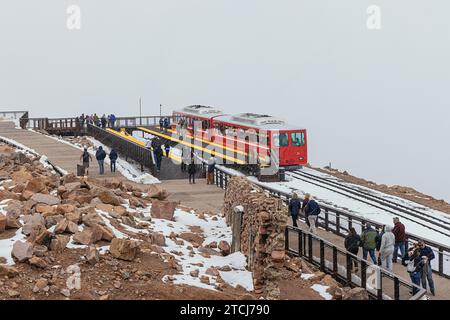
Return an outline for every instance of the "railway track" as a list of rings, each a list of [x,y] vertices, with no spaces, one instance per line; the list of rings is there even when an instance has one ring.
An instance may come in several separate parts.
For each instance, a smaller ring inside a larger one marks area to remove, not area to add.
[[[295,170],[286,174],[300,180],[334,192],[369,205],[395,215],[411,221],[422,226],[444,235],[450,237],[450,221],[445,220],[400,204],[394,202],[374,195],[369,193],[346,186],[315,175],[303,172],[299,170]],[[446,231],[444,231],[434,228],[439,227]],[[426,222],[430,224],[422,223]]]

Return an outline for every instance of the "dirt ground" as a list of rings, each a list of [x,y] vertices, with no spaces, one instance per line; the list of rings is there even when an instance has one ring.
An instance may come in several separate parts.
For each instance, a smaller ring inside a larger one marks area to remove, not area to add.
[[[347,182],[352,183],[366,187],[395,196],[409,200],[428,207],[437,210],[450,214],[450,204],[441,199],[442,200],[435,199],[434,197],[421,193],[414,189],[409,187],[399,186],[398,185],[388,186],[384,184],[378,184],[372,181],[366,180],[362,178],[357,177],[350,174],[346,171],[341,172],[337,169],[321,168],[311,167],[314,169],[324,173],[332,175]]]

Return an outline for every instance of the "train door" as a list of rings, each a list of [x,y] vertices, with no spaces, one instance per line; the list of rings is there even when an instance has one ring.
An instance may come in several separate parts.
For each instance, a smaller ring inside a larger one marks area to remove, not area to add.
[[[272,141],[271,145],[272,147],[271,154],[272,152],[271,158],[278,157],[279,165],[280,166],[284,166],[286,165],[285,160],[289,153],[289,137],[288,132],[284,131],[277,131],[279,132],[274,131],[273,133],[272,131]]]
[[[306,131],[302,130],[303,131],[291,131],[287,132],[289,140],[289,147],[285,151],[283,157],[283,166],[298,166],[307,164],[306,143]]]

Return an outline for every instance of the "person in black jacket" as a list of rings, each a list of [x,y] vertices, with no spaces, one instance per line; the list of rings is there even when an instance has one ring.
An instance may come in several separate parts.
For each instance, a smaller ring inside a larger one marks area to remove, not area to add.
[[[194,159],[192,159],[191,162],[188,167],[189,181],[190,185],[191,183],[195,184],[195,178],[196,170],[197,172],[196,166],[194,162]]]
[[[410,276],[412,283],[417,285],[413,287],[413,295],[417,293],[420,290],[416,286],[420,287],[424,266],[426,263],[425,259],[422,258],[421,253],[421,248],[417,245],[409,250],[407,254],[408,258],[407,270]]]
[[[434,282],[432,278],[432,269],[431,262],[435,257],[435,255],[432,249],[428,246],[427,246],[423,240],[419,240],[418,242],[418,246],[420,250],[420,255],[423,260],[425,265],[424,266],[421,279],[422,283],[422,287],[426,289],[427,287],[427,280],[429,285],[432,295],[435,296],[435,289]]]
[[[82,161],[85,171],[86,175],[88,175],[89,163],[89,161],[92,161],[92,156],[88,153],[87,148],[84,148],[84,150],[81,156],[80,155],[80,160]]]
[[[301,204],[296,193],[293,193],[292,198],[289,203],[288,209],[289,207],[289,212],[292,218],[293,224],[294,227],[298,227],[297,222],[298,217],[301,205]]]
[[[383,225],[381,229],[378,231],[376,239],[376,250],[378,254],[377,261],[379,266],[381,266],[381,259],[380,255],[381,243],[382,237],[385,231],[385,225]]]
[[[361,239],[354,228],[350,226],[349,230],[349,234],[345,237],[344,244],[346,250],[353,254],[357,256],[358,254],[359,248],[361,245]],[[354,264],[356,269],[357,272],[358,270],[358,264],[356,260],[354,260]]]
[[[117,151],[116,153],[115,149],[111,149],[111,151],[109,155],[110,163],[110,170],[111,172],[115,172],[116,170],[116,163],[118,156]]]
[[[99,166],[99,171],[100,175],[103,175],[104,173],[104,159],[106,158],[106,154],[102,147],[103,146],[99,146],[99,147],[96,153],[96,158],[98,162]]]

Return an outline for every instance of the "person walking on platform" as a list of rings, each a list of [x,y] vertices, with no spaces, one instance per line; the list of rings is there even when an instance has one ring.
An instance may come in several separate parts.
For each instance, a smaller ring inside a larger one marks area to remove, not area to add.
[[[110,115],[111,128],[115,128],[116,116],[113,114]]]
[[[320,207],[316,201],[311,198],[310,198],[304,209],[306,219],[309,220],[309,231],[314,234],[318,233],[317,232],[316,227],[317,220],[319,215],[321,211]]]
[[[101,125],[103,129],[105,129],[107,124],[107,119],[105,114],[103,114],[103,116],[101,118]]]
[[[98,162],[99,166],[99,174],[102,175],[104,174],[104,160],[106,157],[106,153],[100,145],[96,153],[96,158]]]
[[[377,258],[377,262],[378,266],[380,266],[382,265],[381,260],[380,250],[381,248],[381,243],[382,237],[385,232],[386,226],[384,225],[378,230],[376,240],[376,252],[378,253]]]
[[[190,185],[191,183],[195,184],[195,175],[197,171],[196,165],[194,161],[194,159],[192,159],[191,162],[188,167],[189,181]]]
[[[301,205],[301,204],[296,193],[293,193],[292,198],[289,203],[289,207],[288,205],[289,212],[292,218],[293,225],[294,227],[298,227],[297,222],[298,217]]]
[[[396,218],[393,218],[394,227],[392,230],[393,235],[394,233],[395,239],[395,243],[393,255],[393,262],[397,264],[398,253],[399,248],[402,259],[402,263],[406,260],[404,259],[406,251],[405,245],[406,239],[405,227],[400,221],[398,217],[394,217]]]
[[[156,163],[157,171],[158,173],[161,169],[161,165],[163,153],[160,145],[158,144],[154,150],[155,159]]]
[[[164,118],[161,117],[159,120],[159,126],[161,131],[165,130],[164,129]]]
[[[88,153],[87,148],[84,148],[84,150],[81,156],[80,157],[81,162],[82,160],[82,164],[84,168],[86,176],[87,174],[88,176],[89,165],[89,161],[92,161],[92,156]]]
[[[421,250],[418,245],[416,245],[410,249],[406,255],[407,267],[407,272],[410,274],[411,282],[416,285],[413,288],[412,294],[414,295],[420,290],[416,286],[421,287],[421,281],[423,273],[426,263],[421,255]]]
[[[118,155],[115,149],[111,149],[111,151],[109,155],[110,163],[110,169],[111,173],[116,171],[116,162],[118,158]]]
[[[347,251],[348,251],[356,256],[358,255],[359,248],[361,244],[361,239],[354,228],[350,226],[348,235],[346,236],[344,241],[344,245]],[[356,269],[357,272],[358,270],[358,264],[356,260],[354,260],[354,265]]]
[[[210,158],[207,162],[207,184],[214,184],[214,171],[216,163],[215,155],[213,153]]]
[[[392,227],[388,225],[385,227],[385,231],[381,237],[380,254],[381,263],[382,267],[386,268],[387,270],[392,271],[392,258],[394,250],[395,241],[395,237],[393,233],[391,232],[392,228]]]
[[[370,224],[366,225],[366,229],[362,232],[361,237],[362,244],[363,250],[363,260],[367,260],[368,253],[369,254],[374,264],[377,265],[377,260],[375,256],[376,242],[377,233],[375,229],[372,228]]]
[[[305,220],[308,227],[309,229],[310,225],[309,220],[307,218],[305,214],[305,208],[307,204],[310,199],[310,194],[308,193],[306,193],[304,197],[304,199],[302,203],[301,210],[301,211],[305,216]]]
[[[169,118],[167,117],[165,118],[164,119],[163,123],[164,129],[164,130],[167,134],[169,128],[170,122]]]
[[[424,262],[424,266],[422,275],[421,279],[422,285],[422,287],[426,289],[427,287],[427,280],[429,285],[432,295],[435,296],[435,289],[434,282],[432,276],[432,269],[431,262],[435,257],[435,255],[432,249],[428,246],[427,246],[423,240],[419,240],[418,243],[418,247],[420,250],[420,255]]]

